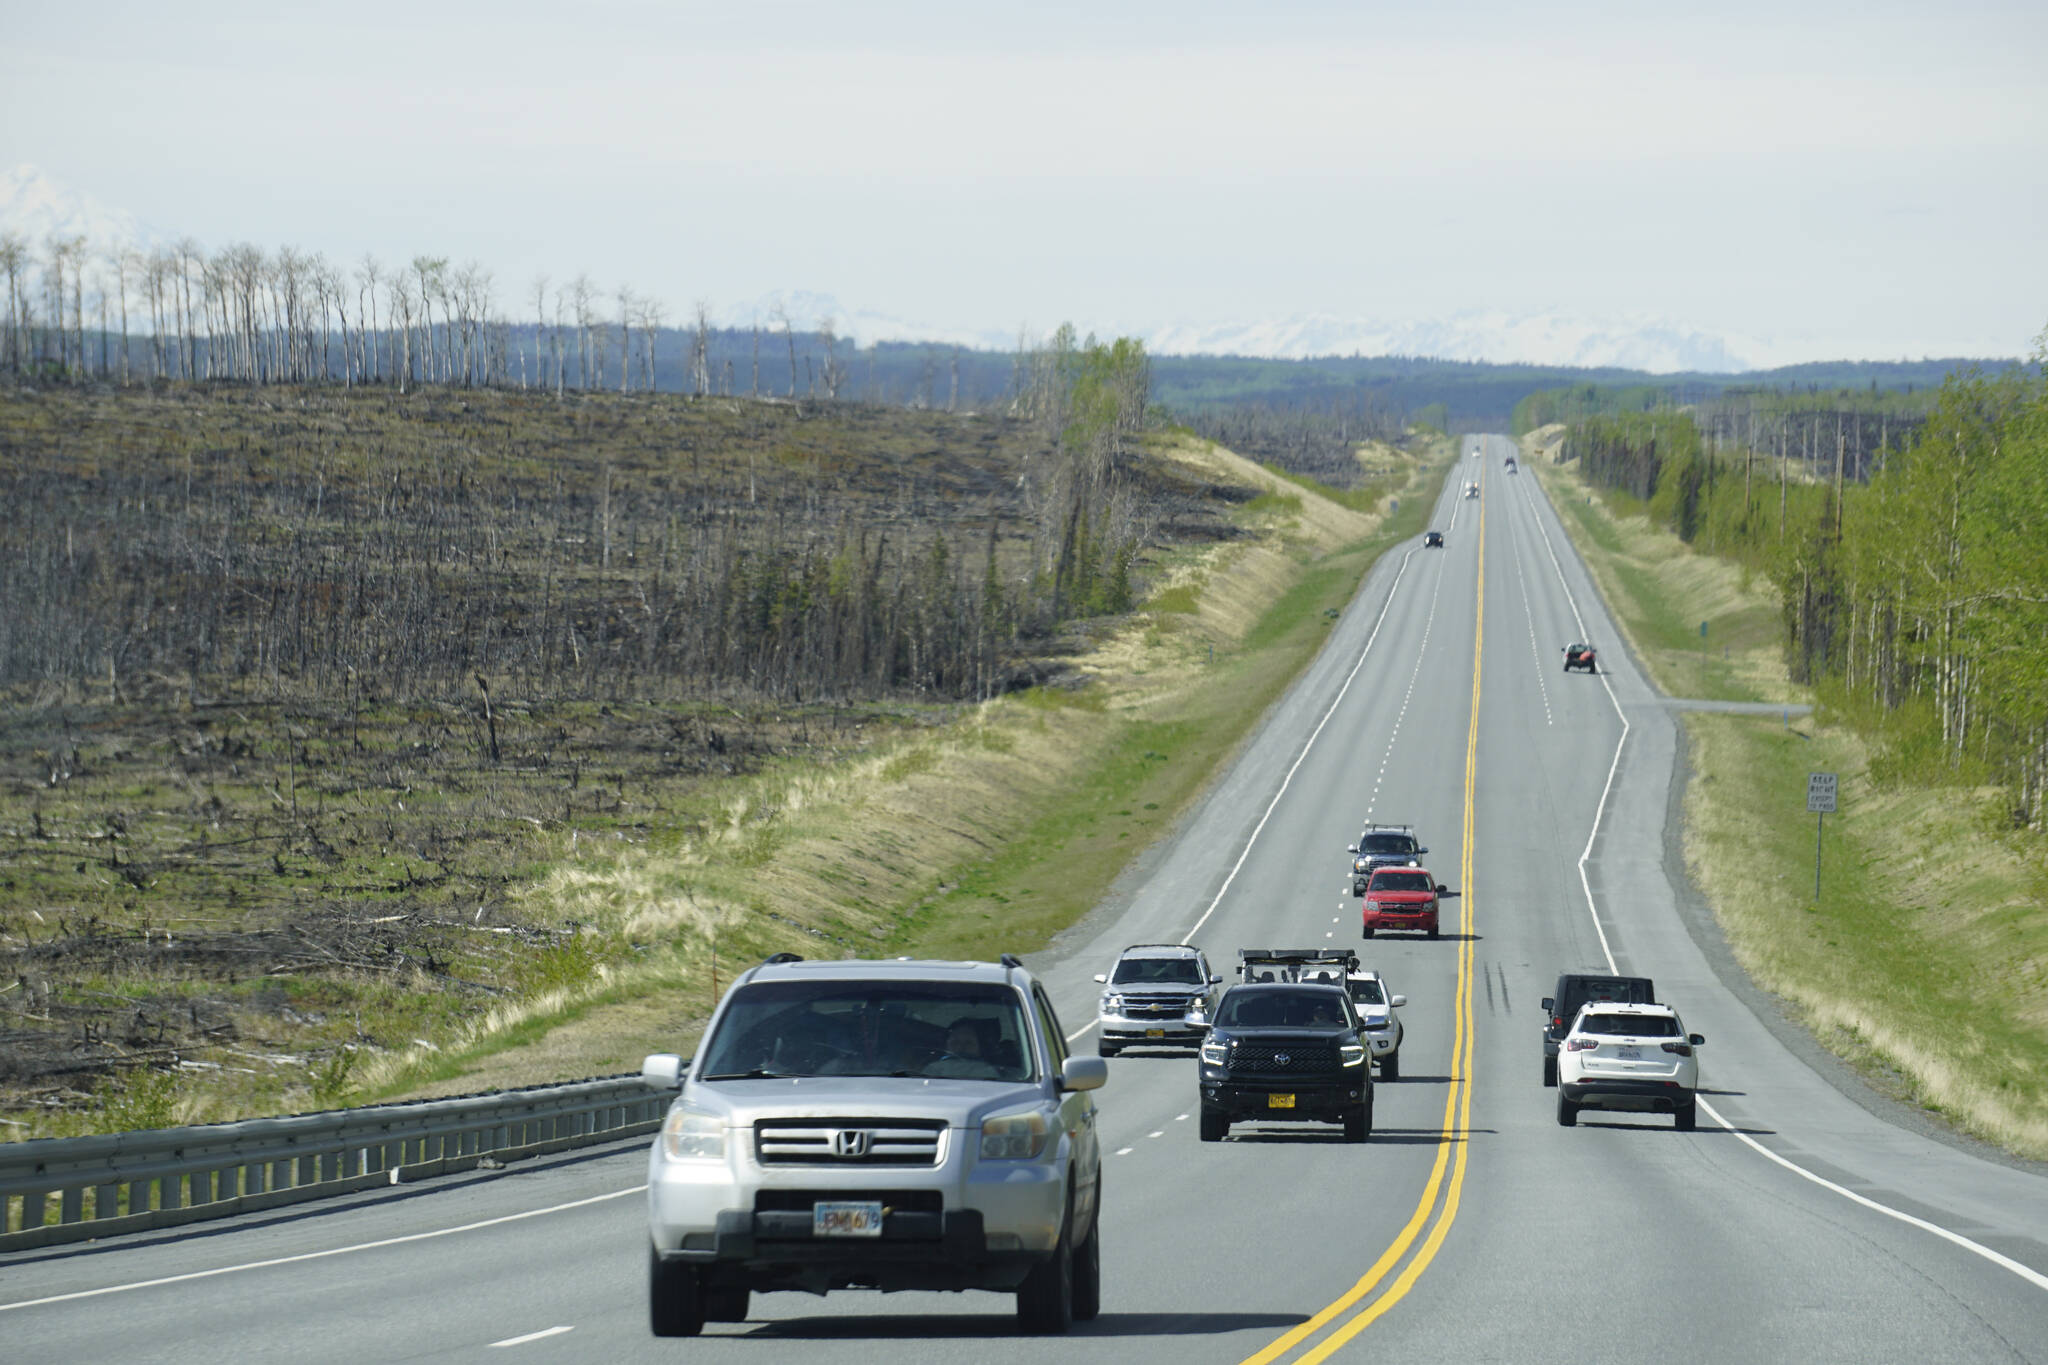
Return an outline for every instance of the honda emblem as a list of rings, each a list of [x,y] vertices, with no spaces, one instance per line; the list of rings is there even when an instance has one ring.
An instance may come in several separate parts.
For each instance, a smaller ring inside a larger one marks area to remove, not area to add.
[[[864,1158],[869,1154],[872,1135],[868,1130],[847,1129],[835,1131],[832,1138],[832,1151],[837,1158],[853,1160]]]

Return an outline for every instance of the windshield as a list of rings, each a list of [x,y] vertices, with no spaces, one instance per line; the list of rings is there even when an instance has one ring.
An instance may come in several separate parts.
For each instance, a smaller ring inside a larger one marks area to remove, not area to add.
[[[1386,1001],[1380,982],[1371,979],[1352,981],[1352,996],[1355,1003],[1367,1005],[1384,1005]]]
[[[1125,958],[1118,962],[1111,977],[1112,984],[1124,985],[1139,984],[1203,984],[1197,962],[1191,957],[1169,958]]]
[[[1576,1032],[1608,1036],[1639,1037],[1677,1037],[1679,1030],[1677,1020],[1669,1016],[1651,1016],[1627,1014],[1588,1014],[1580,1024]]]
[[[871,981],[781,981],[748,985],[729,1005],[705,1047],[704,1080],[792,1076],[854,1075],[1028,1081],[1036,1076],[1019,995],[1010,987],[984,982]]]
[[[1368,889],[1370,893],[1395,892],[1428,892],[1434,889],[1428,873],[1422,872],[1383,872],[1374,875]]]
[[[1302,1027],[1354,1025],[1342,996],[1326,988],[1305,988],[1296,990],[1262,990],[1250,992],[1238,989],[1227,994],[1219,1010],[1217,1022],[1220,1026],[1244,1028],[1271,1027]]]
[[[1404,834],[1382,834],[1367,834],[1361,839],[1360,848],[1361,853],[1409,853],[1415,850],[1415,841],[1411,836]]]

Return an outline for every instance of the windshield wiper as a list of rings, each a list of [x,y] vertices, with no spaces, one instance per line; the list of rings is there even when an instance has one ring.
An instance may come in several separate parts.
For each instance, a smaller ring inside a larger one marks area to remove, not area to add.
[[[734,1079],[770,1079],[789,1078],[799,1075],[799,1073],[786,1073],[757,1068],[749,1071],[710,1074],[700,1078],[706,1081],[716,1081]]]

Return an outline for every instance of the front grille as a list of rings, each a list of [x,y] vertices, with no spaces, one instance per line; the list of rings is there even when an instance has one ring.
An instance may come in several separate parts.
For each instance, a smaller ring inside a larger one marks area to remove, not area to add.
[[[1191,1002],[1187,996],[1125,996],[1122,1016],[1129,1018],[1165,1018],[1179,1020],[1188,1012]]]
[[[944,1120],[892,1119],[849,1117],[832,1119],[762,1120],[755,1124],[756,1158],[763,1166],[895,1166],[932,1167],[941,1163],[947,1125]]]
[[[757,1213],[776,1212],[798,1212],[809,1215],[818,1202],[881,1201],[890,1213],[917,1213],[938,1214],[943,1211],[943,1196],[938,1190],[840,1190],[818,1189],[764,1189],[756,1192],[754,1208]]]
[[[1251,1042],[1237,1042],[1232,1045],[1227,1065],[1232,1073],[1251,1076],[1271,1076],[1305,1074],[1326,1074],[1340,1069],[1340,1060],[1334,1047],[1318,1043],[1271,1044]]]

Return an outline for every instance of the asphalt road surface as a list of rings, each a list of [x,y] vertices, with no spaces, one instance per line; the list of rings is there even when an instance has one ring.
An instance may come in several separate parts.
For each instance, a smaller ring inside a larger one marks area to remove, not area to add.
[[[750,1322],[712,1325],[701,1340],[655,1341],[646,1330],[641,1142],[311,1207],[0,1260],[0,1338],[9,1361],[546,1359],[904,1362],[996,1356],[1006,1361],[1631,1360],[1670,1354],[1712,1361],[2048,1360],[2048,1175],[1925,1134],[1814,1055],[1735,972],[1672,858],[1677,722],[1630,661],[1533,477],[1505,473],[1506,438],[1471,438],[1434,510],[1446,547],[1399,546],[1375,569],[1315,663],[1173,838],[1148,854],[1099,909],[1036,960],[1079,1047],[1090,1048],[1096,973],[1128,942],[1190,940],[1228,964],[1239,947],[1360,943],[1344,848],[1367,819],[1414,824],[1436,877],[1456,889],[1440,940],[1384,936],[1360,947],[1408,999],[1402,1079],[1378,1088],[1375,1136],[1362,1147],[1316,1127],[1240,1125],[1223,1144],[1198,1143],[1191,1054],[1125,1052],[1100,1097],[1106,1170],[1103,1315],[1064,1338],[1018,1338],[1007,1295],[756,1295]],[[1559,970],[1608,968],[1649,974],[1705,1045],[1699,1130],[1680,1135],[1667,1117],[1588,1113],[1566,1130],[1540,1081],[1539,1002]],[[1582,637],[1600,646],[1601,674],[1563,673],[1561,646]]]

